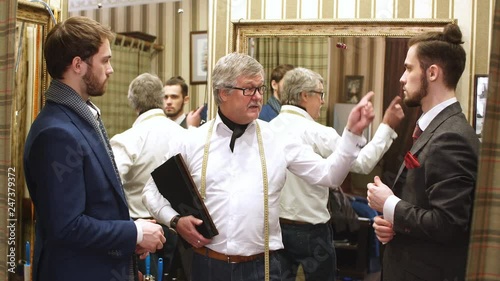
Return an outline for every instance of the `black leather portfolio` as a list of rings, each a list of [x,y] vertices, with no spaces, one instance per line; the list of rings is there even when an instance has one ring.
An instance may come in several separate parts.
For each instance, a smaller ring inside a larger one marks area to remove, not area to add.
[[[154,170],[151,174],[159,191],[170,203],[173,209],[178,212],[181,216],[185,216],[192,215],[204,222],[196,227],[199,233],[206,238],[211,238],[219,234],[207,209],[184,161],[181,154],[176,154]]]

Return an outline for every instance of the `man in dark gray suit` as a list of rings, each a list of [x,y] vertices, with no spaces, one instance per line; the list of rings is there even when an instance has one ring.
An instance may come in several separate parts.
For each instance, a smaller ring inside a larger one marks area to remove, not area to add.
[[[405,63],[405,71],[400,80],[403,86],[405,104],[409,106],[421,106],[423,113],[417,123],[412,148],[406,155],[392,189],[382,183],[379,177],[375,177],[374,183],[368,184],[368,200],[371,207],[383,213],[383,217],[376,217],[373,226],[378,238],[385,245],[382,274],[384,280],[393,281],[408,280],[464,280],[467,256],[474,190],[477,176],[479,141],[474,130],[469,124],[455,95],[455,89],[464,69],[466,55],[462,45],[462,35],[458,25],[447,25],[443,32],[435,32],[423,34],[411,39]]]

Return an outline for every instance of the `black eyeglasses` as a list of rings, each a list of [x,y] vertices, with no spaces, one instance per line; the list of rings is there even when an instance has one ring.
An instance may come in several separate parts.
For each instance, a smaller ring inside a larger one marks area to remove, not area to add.
[[[232,89],[241,90],[243,95],[246,96],[254,96],[257,92],[258,91],[262,96],[266,91],[267,87],[265,85],[261,85],[263,86],[252,88],[244,88],[232,86],[225,86],[224,88]]]
[[[315,93],[320,95],[321,100],[324,100],[325,92],[314,91],[310,91],[310,92]]]

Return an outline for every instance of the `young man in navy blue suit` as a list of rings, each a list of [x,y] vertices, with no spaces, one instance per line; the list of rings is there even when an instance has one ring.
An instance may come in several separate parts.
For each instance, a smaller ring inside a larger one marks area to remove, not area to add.
[[[89,99],[94,96],[104,95],[108,78],[113,72],[110,62],[111,56],[110,42],[114,34],[95,21],[84,17],[72,17],[57,25],[49,32],[44,49],[44,53],[48,71],[53,79],[46,93],[46,103],[31,128],[25,145],[24,164],[27,185],[36,210],[36,234],[34,260],[33,280],[67,281],[108,280],[133,280],[138,278],[134,265],[135,254],[140,254],[142,258],[162,247],[165,239],[161,226],[145,220],[132,221],[129,216],[128,207],[105,130],[100,119],[100,111]]]

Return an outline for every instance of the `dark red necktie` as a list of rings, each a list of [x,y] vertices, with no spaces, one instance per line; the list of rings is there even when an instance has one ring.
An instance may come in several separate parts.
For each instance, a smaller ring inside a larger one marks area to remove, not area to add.
[[[415,142],[421,134],[423,132],[420,128],[418,124],[419,123],[417,123],[412,136],[413,140],[413,142]]]

